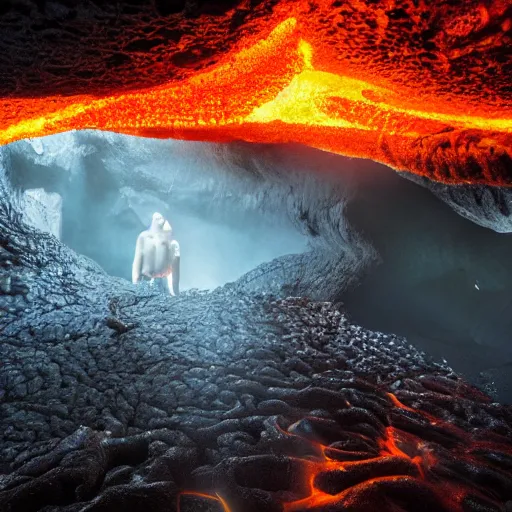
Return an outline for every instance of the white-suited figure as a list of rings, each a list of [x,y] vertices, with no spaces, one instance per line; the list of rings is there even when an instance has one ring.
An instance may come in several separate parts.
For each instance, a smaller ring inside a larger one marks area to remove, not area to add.
[[[172,295],[179,295],[180,248],[178,242],[172,239],[172,227],[159,212],[154,212],[150,228],[139,235],[136,244],[135,256],[132,267],[132,282],[136,284],[142,281],[150,281],[151,286],[155,285],[161,290]]]

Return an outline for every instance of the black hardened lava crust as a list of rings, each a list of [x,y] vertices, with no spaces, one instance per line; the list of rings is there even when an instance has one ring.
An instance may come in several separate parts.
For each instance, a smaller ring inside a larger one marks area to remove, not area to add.
[[[95,263],[72,252],[52,237],[26,227],[8,201],[2,204],[0,250],[1,279],[0,410],[0,510],[13,512],[50,511],[229,510],[233,512],[312,510],[380,510],[510,511],[512,496],[512,411],[461,381],[448,367],[431,362],[402,338],[369,331],[349,322],[340,304],[250,293],[241,281],[210,292],[187,292],[176,298],[156,295],[106,275]]]

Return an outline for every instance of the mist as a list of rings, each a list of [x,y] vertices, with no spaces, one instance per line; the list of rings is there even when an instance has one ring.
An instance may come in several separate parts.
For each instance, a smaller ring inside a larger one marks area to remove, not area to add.
[[[51,233],[60,233],[61,241],[76,252],[94,260],[109,274],[130,281],[135,241],[141,231],[148,228],[153,212],[160,211],[170,222],[181,247],[181,290],[209,290],[235,281],[248,290],[343,302],[350,317],[364,327],[405,336],[409,342],[439,361],[445,360],[464,376],[506,402],[512,401],[511,379],[512,285],[512,235],[497,233],[465,219],[423,187],[374,162],[351,159],[295,145],[214,144],[152,140],[91,132],[76,132],[34,141],[23,141],[10,146],[10,181],[23,197],[26,222]],[[41,204],[46,204],[46,228],[41,222]]]
[[[192,143],[148,141],[125,137],[126,153],[122,156],[122,148],[114,158],[107,142],[91,133],[93,147],[87,148],[87,139],[73,159],[62,147],[76,147],[69,133],[40,140],[17,143],[35,156],[46,158],[52,163],[47,167],[32,164],[23,151],[11,153],[12,181],[23,194],[25,221],[44,231],[54,234],[73,250],[96,261],[108,274],[131,280],[131,268],[137,236],[150,225],[152,214],[158,210],[172,225],[174,238],[179,242],[181,250],[181,270],[180,289],[212,289],[237,279],[254,268],[279,256],[304,252],[307,247],[307,239],[292,222],[286,210],[272,209],[264,211],[254,198],[262,189],[262,182],[252,175],[240,176],[227,173],[221,163],[201,156],[200,145]]]

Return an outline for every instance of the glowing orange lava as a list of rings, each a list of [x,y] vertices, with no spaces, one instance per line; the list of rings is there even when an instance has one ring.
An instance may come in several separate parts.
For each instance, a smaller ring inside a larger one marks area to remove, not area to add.
[[[218,502],[222,507],[223,512],[232,512],[226,502],[219,494],[213,495],[192,491],[183,491],[178,495],[177,508],[177,512],[181,512],[180,511],[181,496],[192,496],[201,499],[213,500]]]
[[[386,504],[386,487],[399,486],[402,493],[408,488],[420,487],[444,504],[447,510],[462,511],[464,498],[467,494],[480,495],[478,490],[458,481],[440,481],[430,470],[441,462],[434,453],[435,445],[427,442],[415,435],[392,426],[387,426],[378,442],[379,452],[375,457],[368,457],[363,460],[344,460],[344,451],[309,441],[319,449],[321,454],[313,461],[311,457],[303,459],[305,486],[308,490],[306,496],[295,501],[284,503],[284,512],[312,510],[324,510],[324,507],[339,505],[344,510],[366,510],[364,503],[379,496],[379,490],[384,489],[382,495],[382,510],[405,510]],[[457,449],[457,456],[471,464],[470,447],[474,449],[476,444],[468,438],[467,433],[432,416],[405,406],[392,393],[387,394],[394,407],[428,420],[431,425],[442,424],[444,428],[456,431],[464,440],[461,449]],[[279,429],[285,436],[298,436],[295,432]],[[351,474],[359,474],[364,476],[356,477],[351,481]],[[483,443],[478,446],[492,446],[492,443]],[[294,424],[288,430],[293,430]],[[365,474],[366,468],[370,468]]]
[[[349,156],[369,158],[397,169],[413,172],[445,183],[479,183],[491,185],[512,186],[512,172],[509,164],[512,145],[512,112],[505,102],[486,103],[466,93],[456,94],[428,84],[433,82],[426,65],[422,69],[425,74],[425,87],[421,88],[412,83],[415,79],[405,62],[402,79],[400,69],[382,68],[382,62],[372,61],[369,41],[354,39],[354,52],[364,55],[359,59],[344,58],[325,37],[326,23],[322,16],[328,15],[332,1],[318,0],[314,2],[298,1],[276,9],[272,17],[275,28],[267,37],[253,37],[237,46],[237,53],[229,55],[209,69],[184,80],[121,94],[113,92],[110,96],[57,96],[41,98],[0,98],[0,144],[75,129],[91,128],[148,137],[222,141],[241,140],[270,143],[295,142]],[[384,38],[392,20],[391,13],[361,1],[347,2],[347,11],[336,12],[329,23],[336,23],[332,37],[338,40],[353,37],[347,28],[356,13],[364,17],[365,9],[375,17],[373,32],[367,38]],[[491,16],[502,15],[505,8],[492,11],[483,8],[467,14],[469,20],[484,27],[490,23]],[[458,38],[465,36],[466,20],[448,25],[444,29],[445,37]],[[437,67],[448,73],[451,68],[446,49],[436,56]],[[389,58],[397,60],[396,51],[390,51]],[[461,51],[452,58],[463,59]],[[506,23],[500,30],[506,33]],[[499,44],[494,40],[485,44]]]

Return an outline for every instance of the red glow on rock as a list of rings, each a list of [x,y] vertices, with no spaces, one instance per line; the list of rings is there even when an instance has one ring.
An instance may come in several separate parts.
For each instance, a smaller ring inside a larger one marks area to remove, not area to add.
[[[393,426],[387,426],[378,440],[379,453],[360,460],[352,460],[348,453],[307,439],[316,448],[319,455],[302,459],[305,494],[302,498],[284,503],[283,508],[285,512],[332,510],[366,510],[369,502],[374,506],[378,501],[381,510],[390,511],[409,510],[409,508],[398,508],[387,498],[395,493],[407,495],[408,489],[423,492],[427,499],[454,512],[464,510],[463,502],[469,495],[482,497],[483,493],[466,482],[455,479],[439,479],[440,472],[444,471],[443,450],[437,443],[428,441],[419,436]],[[429,425],[438,425],[450,432],[456,431],[461,437],[461,443],[454,451],[458,459],[471,464],[476,462],[473,453],[484,447],[509,453],[511,447],[490,442],[476,443],[469,434],[428,414],[404,405],[394,394],[387,394],[395,408],[424,421],[427,438]],[[293,424],[286,430],[279,427],[284,436],[298,436]]]

